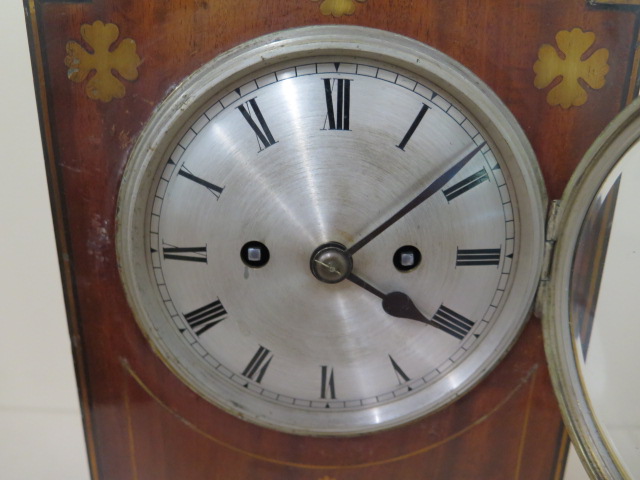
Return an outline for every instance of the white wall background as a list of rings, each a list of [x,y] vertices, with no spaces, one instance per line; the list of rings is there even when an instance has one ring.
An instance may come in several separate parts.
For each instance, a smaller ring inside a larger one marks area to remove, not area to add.
[[[71,354],[71,350],[62,296],[37,116],[22,0],[3,2],[3,13],[0,17],[0,58],[4,64],[0,82],[0,151],[2,168],[0,176],[0,250],[3,254],[0,266],[0,418],[0,477],[4,480],[88,480],[89,476]],[[571,456],[565,480],[581,480],[587,478],[578,461]]]
[[[25,21],[21,0],[4,1],[0,24],[0,58],[3,64],[0,82],[0,249],[3,253],[0,262],[0,476],[4,480],[88,480],[89,476],[71,356],[71,350],[61,288],[39,131]]]

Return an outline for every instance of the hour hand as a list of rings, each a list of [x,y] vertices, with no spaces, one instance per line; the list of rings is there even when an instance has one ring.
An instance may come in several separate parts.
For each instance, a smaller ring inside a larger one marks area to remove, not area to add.
[[[313,275],[319,280],[325,283],[332,284],[340,282],[346,279],[365,289],[382,300],[382,308],[388,315],[420,321],[427,324],[437,326],[421,313],[407,294],[400,292],[393,292],[386,294],[378,290],[372,285],[352,272],[353,265],[351,256],[346,250],[344,246],[335,242],[330,242],[317,248],[312,254],[310,264]]]
[[[434,325],[431,321],[421,313],[407,294],[395,291],[387,294],[383,293],[361,278],[352,272],[345,278],[382,299],[382,308],[388,315],[400,318],[405,318],[420,321],[427,324]]]

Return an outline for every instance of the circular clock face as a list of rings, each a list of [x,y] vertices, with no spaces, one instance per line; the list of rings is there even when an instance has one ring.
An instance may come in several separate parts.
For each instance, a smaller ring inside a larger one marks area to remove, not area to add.
[[[155,113],[131,154],[120,196],[118,246],[123,282],[139,324],[162,359],[191,388],[211,402],[251,422],[295,433],[322,435],[357,434],[401,424],[442,407],[472,387],[505,354],[526,320],[536,286],[541,262],[543,195],[535,158],[513,118],[480,80],[445,56],[407,38],[362,28],[311,27],[264,37],[221,56],[186,80]]]

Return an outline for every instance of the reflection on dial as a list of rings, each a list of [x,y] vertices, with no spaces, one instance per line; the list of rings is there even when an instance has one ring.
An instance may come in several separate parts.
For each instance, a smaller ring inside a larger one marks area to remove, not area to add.
[[[359,63],[338,58],[320,62],[291,64],[236,85],[189,123],[157,176],[148,215],[149,264],[168,315],[190,350],[220,376],[263,399],[304,409],[345,410],[382,405],[428,387],[444,377],[473,350],[490,326],[509,283],[517,232],[517,211],[499,162],[474,120],[443,93],[387,66],[370,61]],[[379,299],[349,281],[320,282],[309,268],[311,255],[319,246],[333,242],[351,247],[415,196],[477,145],[480,151],[427,200],[352,253],[353,271],[383,292],[403,292],[428,321],[424,323],[386,314]],[[250,240],[269,246],[270,262],[260,269],[247,268],[237,253]],[[422,253],[421,265],[405,274],[394,267],[392,259],[397,249],[412,244]]]

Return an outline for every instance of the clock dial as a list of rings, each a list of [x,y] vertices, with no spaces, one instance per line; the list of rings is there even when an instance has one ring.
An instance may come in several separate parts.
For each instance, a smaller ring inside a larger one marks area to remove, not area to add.
[[[175,93],[147,128],[131,159],[121,196],[120,252],[125,283],[140,324],[170,367],[200,395],[232,412],[257,423],[297,433],[354,434],[393,426],[440,408],[474,385],[506,351],[522,327],[534,291],[540,260],[542,201],[536,167],[523,136],[496,99],[452,61],[415,42],[388,35],[392,51],[382,54],[370,30],[340,29],[345,41],[323,52],[331,29],[307,29],[287,34],[282,52],[273,53],[267,41],[245,47],[203,69],[179,88],[189,99]],[[254,67],[250,61],[260,52],[265,60]]]

